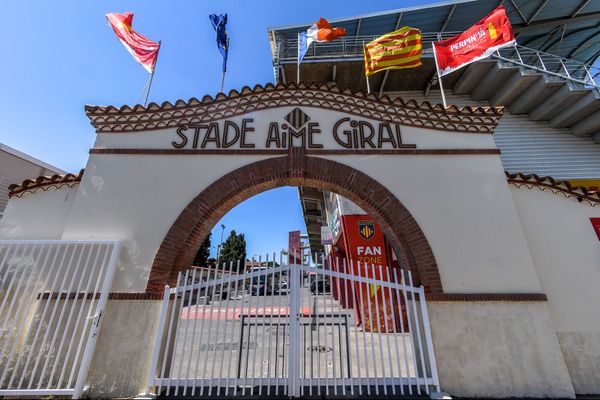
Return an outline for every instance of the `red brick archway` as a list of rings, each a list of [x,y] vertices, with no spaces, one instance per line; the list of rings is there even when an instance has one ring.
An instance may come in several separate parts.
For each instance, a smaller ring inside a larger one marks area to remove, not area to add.
[[[267,190],[283,186],[303,186],[324,189],[335,192],[355,202],[375,219],[398,254],[400,264],[414,272],[417,280],[432,294],[443,294],[442,286],[434,255],[421,229],[410,213],[391,192],[371,177],[346,165],[326,159],[306,156],[302,148],[295,148],[285,157],[277,157],[256,162],[240,168],[218,179],[191,201],[172,225],[156,254],[147,285],[147,292],[161,293],[167,283],[174,284],[178,272],[189,267],[200,245],[216,223],[232,208],[252,196]]]

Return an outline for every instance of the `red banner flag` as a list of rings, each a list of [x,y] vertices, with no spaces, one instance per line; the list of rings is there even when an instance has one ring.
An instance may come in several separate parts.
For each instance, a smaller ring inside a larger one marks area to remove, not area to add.
[[[446,75],[464,66],[489,56],[500,48],[507,47],[515,44],[515,37],[508,18],[506,14],[504,6],[499,6],[493,11],[466,31],[459,35],[439,42],[434,42],[435,55],[437,60],[440,76]]]
[[[597,236],[600,241],[600,218],[590,218],[590,220],[593,226]]]
[[[118,38],[124,46],[132,55],[148,72],[153,73],[160,46],[160,42],[155,42],[134,31],[132,27],[132,21],[134,14],[130,11],[123,14],[111,13],[105,15]]]

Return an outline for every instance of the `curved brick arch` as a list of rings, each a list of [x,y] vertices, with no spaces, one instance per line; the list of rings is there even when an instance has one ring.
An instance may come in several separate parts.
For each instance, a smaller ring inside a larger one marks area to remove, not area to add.
[[[415,278],[432,294],[443,294],[442,286],[434,255],[422,231],[410,213],[390,191],[369,176],[346,165],[326,159],[306,156],[302,148],[295,148],[285,157],[270,158],[244,166],[218,179],[192,200],[175,221],[165,237],[155,257],[148,281],[147,292],[162,293],[165,284],[174,283],[178,272],[188,268],[202,242],[215,225],[231,208],[258,193],[281,186],[303,186],[329,190],[350,199],[370,214],[379,225],[398,254],[400,264],[416,273]]]

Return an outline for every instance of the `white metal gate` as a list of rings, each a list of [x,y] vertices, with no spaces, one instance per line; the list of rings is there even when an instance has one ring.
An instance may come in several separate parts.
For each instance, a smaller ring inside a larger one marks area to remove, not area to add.
[[[154,392],[161,396],[183,396],[284,395],[292,397],[318,395],[338,396],[361,395],[391,396],[424,394],[440,390],[428,319],[423,287],[413,287],[410,273],[385,267],[328,260],[325,268],[283,263],[280,256],[279,264],[268,260],[263,267],[255,267],[238,274],[223,271],[236,266],[230,264],[219,269],[194,268],[179,275],[177,288],[166,288],[148,382],[148,392]]]
[[[112,281],[120,244],[114,241],[49,241],[0,241],[0,396],[37,396],[48,395],[80,397],[90,364],[102,316]]]

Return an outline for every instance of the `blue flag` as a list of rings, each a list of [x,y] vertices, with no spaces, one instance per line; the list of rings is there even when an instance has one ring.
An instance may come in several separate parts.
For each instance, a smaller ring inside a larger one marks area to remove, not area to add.
[[[298,36],[298,64],[300,64],[308,50],[309,45],[308,41],[307,32],[300,32]]]
[[[216,38],[217,46],[223,57],[223,64],[222,69],[225,73],[227,63],[229,39],[228,39],[226,30],[227,18],[227,14],[215,15],[217,14],[211,14],[209,18],[216,32]]]

